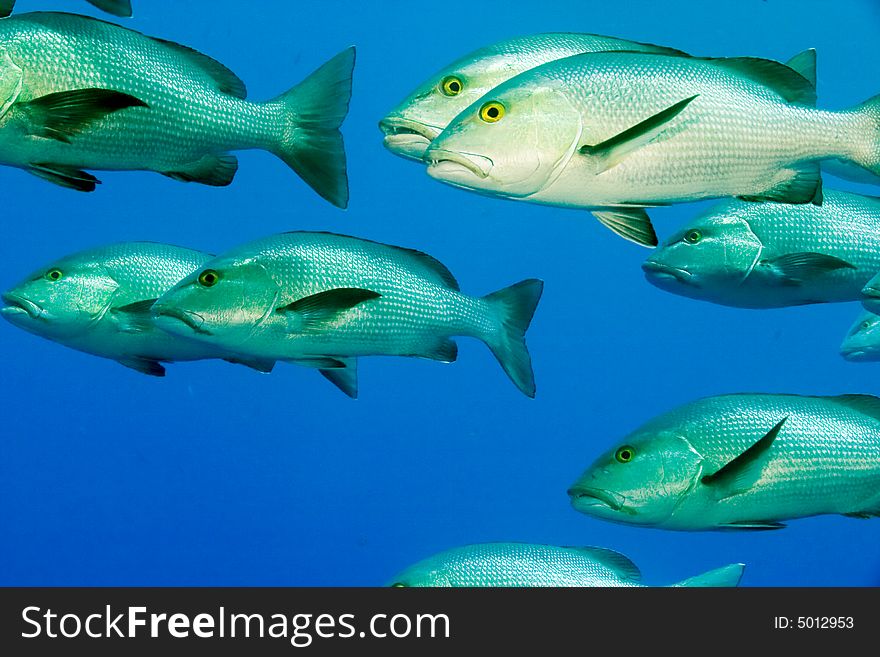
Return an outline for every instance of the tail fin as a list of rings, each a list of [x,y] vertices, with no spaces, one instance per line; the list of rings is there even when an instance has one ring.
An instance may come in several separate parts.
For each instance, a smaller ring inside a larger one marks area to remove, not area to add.
[[[880,94],[868,100],[852,110],[857,114],[867,118],[868,122],[867,134],[861,137],[863,141],[858,144],[856,154],[852,159],[857,164],[876,176],[880,176]]]
[[[543,281],[536,279],[527,279],[509,287],[485,296],[484,300],[492,307],[500,321],[499,330],[485,341],[509,377],[520,390],[529,397],[534,398],[536,390],[530,357],[525,342],[525,335],[543,291]]]
[[[744,564],[732,564],[684,580],[674,585],[676,587],[737,587],[744,573]]]
[[[285,112],[285,122],[279,142],[273,151],[321,196],[341,209],[347,207],[349,195],[343,138],[339,129],[348,112],[352,83],[352,74],[355,61],[355,47],[350,47],[328,61],[295,87],[270,102],[283,104]]]

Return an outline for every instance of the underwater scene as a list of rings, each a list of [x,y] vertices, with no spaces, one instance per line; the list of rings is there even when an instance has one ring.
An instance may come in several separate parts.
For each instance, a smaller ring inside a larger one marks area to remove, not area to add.
[[[875,0],[697,0],[483,4],[325,1],[20,0],[0,2],[0,180],[6,202],[0,255],[0,438],[0,586],[880,586],[880,75],[880,4]]]

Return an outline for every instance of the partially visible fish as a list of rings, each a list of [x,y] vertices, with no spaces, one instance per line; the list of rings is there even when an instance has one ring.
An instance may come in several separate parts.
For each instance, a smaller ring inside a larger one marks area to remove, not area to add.
[[[282,159],[321,196],[340,208],[348,204],[348,188],[343,140],[339,128],[348,111],[355,54],[352,47],[335,56],[297,86],[272,100],[260,103],[247,101],[245,84],[224,65],[190,48],[88,17],[65,13],[20,13],[0,21],[0,163],[21,168],[52,183],[80,191],[93,191],[99,180],[85,170],[151,170],[180,181],[219,186],[230,184],[239,165],[231,150],[266,149]]]
[[[273,363],[256,359],[240,359],[215,347],[171,335],[157,328],[150,315],[150,309],[157,298],[181,279],[208,261],[213,256],[202,252],[170,245],[144,242],[127,242],[83,251],[60,259],[38,270],[2,295],[3,306],[0,313],[7,321],[26,331],[77,350],[116,361],[127,367],[152,376],[165,376],[165,362],[221,358],[248,365],[261,371],[270,371]]]
[[[870,311],[863,311],[851,327],[840,348],[841,355],[847,360],[856,362],[867,361],[880,361],[880,316]]]
[[[866,310],[880,314],[880,272],[868,281],[862,291],[862,304]]]
[[[577,54],[592,52],[625,50],[685,55],[674,49],[599,35],[576,33],[546,33],[512,38],[474,51],[450,64],[424,82],[380,122],[380,129],[385,133],[384,144],[391,152],[404,157],[421,161],[430,142],[462,111],[496,86],[520,73],[544,63]]]
[[[752,203],[733,199],[714,206],[676,232],[642,264],[648,281],[661,289],[684,296],[729,306],[749,308],[769,308],[816,303],[854,301],[862,299],[862,289],[880,268],[880,199],[825,189],[823,205],[804,204]]]
[[[86,0],[92,5],[106,12],[119,17],[132,17],[132,11],[131,0]],[[5,17],[11,14],[15,4],[16,0],[0,0],[0,17]]]
[[[319,369],[352,398],[358,393],[354,357],[370,355],[416,356],[446,362],[456,361],[458,348],[451,336],[472,336],[486,343],[512,381],[526,396],[535,396],[535,382],[524,338],[543,290],[543,282],[531,278],[481,298],[463,294],[454,276],[443,264],[422,252],[331,233],[293,232],[268,237],[236,248],[208,262],[161,297],[152,310],[159,326],[176,334],[261,359],[284,360]]]
[[[432,556],[405,569],[392,580],[391,587],[644,587],[638,567],[624,555],[608,549],[593,547],[564,547],[519,543],[489,543],[470,545],[451,549]],[[732,564],[682,581],[670,586],[683,587],[736,587],[742,577],[744,565]]]
[[[859,518],[880,517],[880,399],[866,395],[820,397],[774,394],[730,394],[693,401],[649,421],[596,460],[568,490],[573,507],[580,512],[614,522],[676,530],[766,530],[784,528],[783,520],[832,513]]]

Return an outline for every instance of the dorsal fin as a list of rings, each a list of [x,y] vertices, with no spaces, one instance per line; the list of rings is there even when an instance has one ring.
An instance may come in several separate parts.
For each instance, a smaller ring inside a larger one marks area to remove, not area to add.
[[[744,57],[724,58],[708,59],[714,64],[748,78],[776,92],[789,102],[803,105],[816,106],[816,87],[802,75],[784,64],[772,60]]]
[[[817,54],[815,48],[810,48],[796,55],[786,62],[785,65],[799,73],[815,87],[817,86]]]
[[[848,394],[839,396],[825,397],[823,398],[859,412],[875,419],[880,420],[880,398],[871,395],[861,394]]]
[[[638,567],[626,556],[613,550],[589,546],[582,547],[567,547],[566,549],[579,552],[585,555],[591,559],[606,566],[625,579],[632,581],[639,581],[641,578],[641,573]]]
[[[212,58],[194,49],[175,42],[154,37],[149,38],[174,50],[210,76],[215,82],[219,91],[244,100],[247,95],[247,90],[244,82],[234,73],[224,65]]]

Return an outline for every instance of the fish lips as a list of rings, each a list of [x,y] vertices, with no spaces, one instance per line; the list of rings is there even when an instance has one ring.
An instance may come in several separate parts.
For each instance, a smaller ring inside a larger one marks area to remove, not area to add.
[[[428,163],[427,171],[430,176],[439,180],[455,182],[475,176],[481,180],[488,178],[494,166],[493,160],[487,157],[471,153],[459,152],[438,148],[429,148],[425,155],[425,159]]]
[[[181,324],[185,325],[189,329],[193,332],[200,335],[211,335],[211,332],[204,327],[205,321],[204,317],[195,312],[189,311],[173,306],[161,306],[157,305],[152,308],[151,314],[155,323],[163,330],[173,333],[183,333],[188,331],[182,330]]]
[[[577,511],[588,514],[597,510],[608,510],[630,514],[635,513],[625,505],[626,499],[624,495],[603,489],[587,487],[575,486],[567,491],[572,505]]]
[[[657,283],[674,281],[682,284],[696,287],[696,283],[692,274],[686,270],[651,259],[649,259],[642,264],[642,269],[649,281]]]
[[[46,315],[45,310],[40,306],[34,302],[22,296],[11,292],[0,295],[0,297],[5,305],[0,309],[0,315],[10,321],[27,318],[35,320],[44,319]]]
[[[407,159],[422,161],[430,144],[441,132],[440,128],[406,118],[389,116],[380,121],[379,126],[385,136],[383,142],[384,146],[393,153]]]

